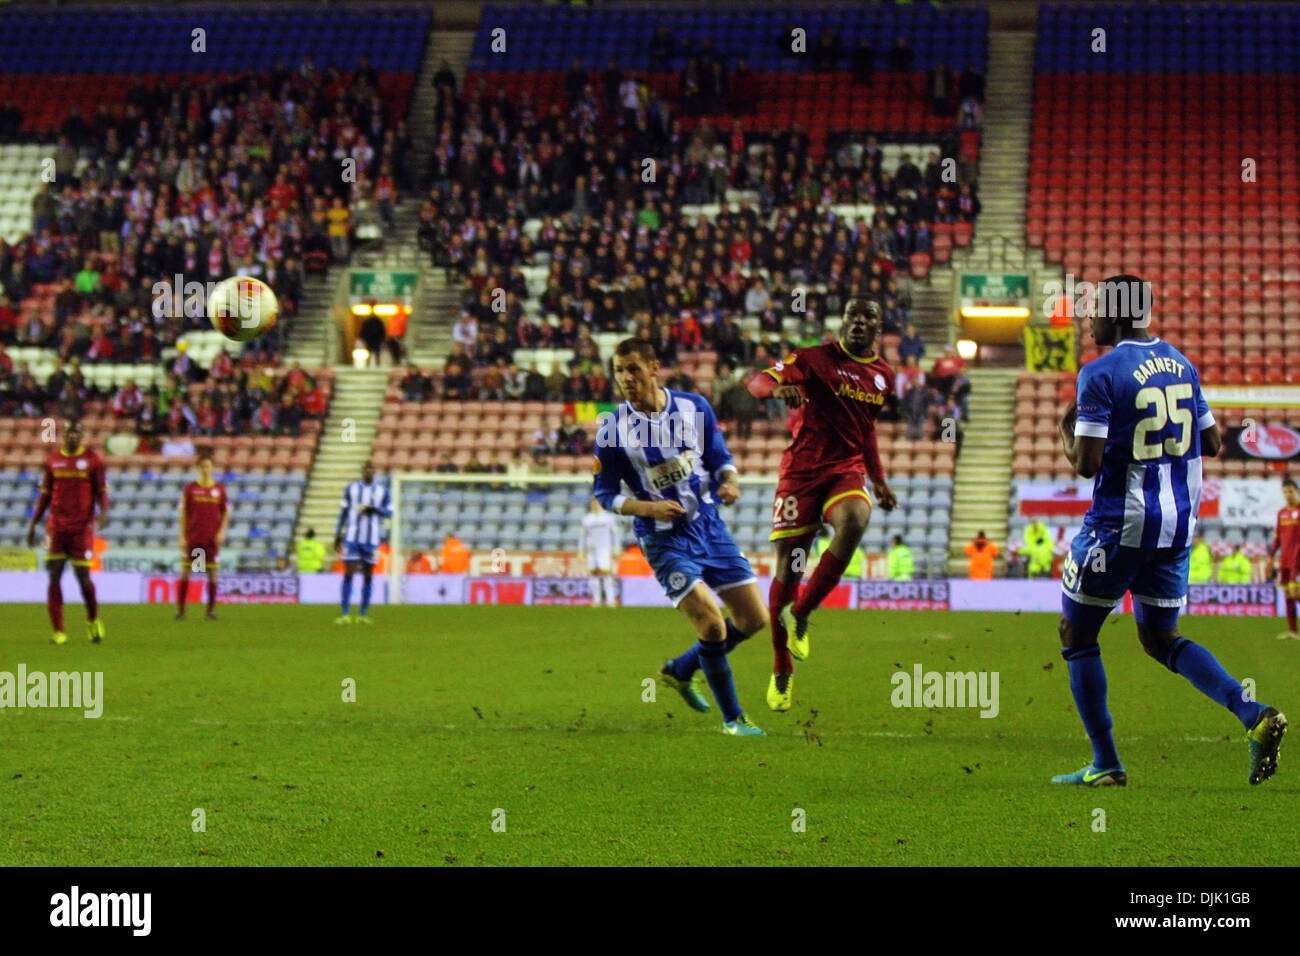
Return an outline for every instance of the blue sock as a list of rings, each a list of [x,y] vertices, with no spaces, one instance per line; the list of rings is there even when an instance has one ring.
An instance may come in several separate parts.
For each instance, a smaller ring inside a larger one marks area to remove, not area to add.
[[[698,646],[699,667],[704,671],[705,676],[725,721],[733,721],[741,715],[741,709],[737,699],[733,678],[726,655],[726,650],[724,644],[699,642]]]
[[[1076,706],[1094,750],[1093,766],[1099,769],[1110,769],[1120,765],[1112,733],[1112,723],[1107,706],[1107,681],[1098,644],[1085,648],[1061,650],[1066,661],[1070,679],[1070,687]]]
[[[725,618],[726,630],[726,637],[724,643],[727,653],[730,653],[737,645],[745,640],[751,635],[743,634],[730,618]]]
[[[351,601],[351,581],[352,575],[346,572],[342,575],[341,588],[341,614],[346,617],[349,613]]]
[[[669,670],[680,680],[686,681],[690,679],[700,665],[699,656],[699,646],[698,642],[681,655],[668,661]]]
[[[373,577],[370,575],[363,575],[362,582],[360,609],[360,615],[367,615],[370,603]]]
[[[678,657],[668,661],[670,669],[679,680],[689,680],[699,667],[699,644],[698,642]],[[745,635],[736,627],[731,619],[725,619],[727,637],[723,643],[727,654],[737,646],[751,635]]]
[[[1164,662],[1168,669],[1183,676],[1197,689],[1232,712],[1249,731],[1258,721],[1264,706],[1253,700],[1245,700],[1242,685],[1230,675],[1207,649],[1185,638],[1180,638],[1171,645]]]

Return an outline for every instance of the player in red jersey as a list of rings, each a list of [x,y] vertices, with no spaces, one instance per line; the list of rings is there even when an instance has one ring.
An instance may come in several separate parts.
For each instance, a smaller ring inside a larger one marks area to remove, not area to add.
[[[1297,638],[1297,600],[1300,596],[1300,583],[1297,579],[1297,574],[1300,570],[1300,489],[1294,479],[1287,478],[1282,481],[1286,505],[1278,514],[1274,541],[1270,550],[1270,562],[1275,564],[1279,585],[1284,590],[1288,632],[1281,637]]]
[[[191,571],[206,572],[208,581],[206,618],[214,621],[220,546],[224,543],[228,521],[228,497],[224,487],[213,479],[213,455],[207,449],[200,451],[197,461],[199,479],[185,486],[179,506],[180,519],[181,576],[178,591],[178,608],[174,619],[183,621]]]
[[[27,532],[27,546],[34,547],[37,523],[49,512],[45,542],[45,559],[49,577],[47,607],[54,630],[52,643],[63,644],[68,640],[63,628],[63,602],[61,579],[66,562],[71,559],[86,608],[89,639],[100,644],[106,633],[99,616],[95,590],[90,574],[95,526],[95,510],[98,505],[100,528],[108,525],[108,503],[104,463],[98,454],[82,446],[83,432],[79,421],[67,420],[64,424],[64,439],[62,447],[48,456],[44,466],[39,498]]]
[[[838,341],[800,350],[750,379],[748,390],[759,399],[775,396],[797,411],[793,418],[794,439],[783,455],[774,505],[772,541],[776,543],[777,567],[768,597],[775,661],[766,701],[773,710],[788,711],[792,702],[792,657],[802,660],[808,656],[807,619],[839,582],[866,529],[873,504],[867,480],[881,507],[890,511],[898,502],[887,484],[878,451],[874,423],[893,387],[894,375],[889,365],[874,350],[882,328],[882,309],[877,301],[858,297],[847,301]],[[829,523],[835,533],[802,595],[799,586],[812,544],[824,523]]]

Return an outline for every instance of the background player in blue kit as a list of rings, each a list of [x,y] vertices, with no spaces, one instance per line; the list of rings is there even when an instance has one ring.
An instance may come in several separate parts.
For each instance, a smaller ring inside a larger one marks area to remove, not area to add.
[[[1105,619],[1127,590],[1132,593],[1139,638],[1146,652],[1232,712],[1245,725],[1250,754],[1249,784],[1258,784],[1273,774],[1287,718],[1275,709],[1253,701],[1207,649],[1177,634],[1177,618],[1186,598],[1189,555],[1202,493],[1202,452],[1216,458],[1221,447],[1221,435],[1201,391],[1198,371],[1181,352],[1149,333],[1150,286],[1133,276],[1120,274],[1099,284],[1091,331],[1098,345],[1116,347],[1079,371],[1077,397],[1059,425],[1065,452],[1079,476],[1095,479],[1092,504],[1063,567],[1063,613],[1059,629],[1073,697],[1095,751],[1091,766],[1053,778],[1055,783],[1092,786],[1125,785],[1128,777],[1115,749],[1106,699],[1107,685],[1097,637]]]
[[[726,655],[739,643],[768,625],[768,614],[751,567],[735,543],[717,511],[713,496],[730,505],[740,497],[735,468],[710,403],[699,395],[665,389],[656,378],[660,367],[651,344],[631,338],[618,344],[613,361],[614,377],[627,401],[603,419],[597,437],[594,495],[605,509],[635,518],[634,529],[646,558],[674,606],[684,611],[700,640],[680,656],[664,663],[659,680],[679,691],[692,708],[706,712],[710,707],[695,685],[701,670],[723,715],[725,732],[734,735],[764,735],[741,710]],[[710,589],[719,593],[731,616],[725,620]],[[623,482],[632,490],[632,497],[621,492]]]
[[[383,538],[383,519],[392,515],[388,485],[375,481],[375,470],[370,461],[363,464],[361,479],[352,481],[344,490],[334,543],[336,552],[340,553],[345,565],[341,588],[341,614],[335,624],[371,623],[368,613],[372,590],[373,572]],[[353,576],[359,569],[363,575],[359,614],[349,617]]]

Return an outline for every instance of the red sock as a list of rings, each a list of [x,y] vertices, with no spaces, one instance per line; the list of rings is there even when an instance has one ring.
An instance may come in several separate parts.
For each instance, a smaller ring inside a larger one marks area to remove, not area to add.
[[[793,614],[797,617],[805,617],[815,610],[840,581],[848,562],[838,557],[828,550],[821,556],[808,586],[795,603]]]
[[[213,612],[216,601],[217,589],[217,581],[215,573],[208,575],[207,604],[207,612]]]
[[[788,650],[787,636],[779,621],[780,610],[797,598],[799,584],[797,580],[790,582],[785,582],[774,576],[769,589],[769,609],[774,657],[774,673],[793,673],[793,662]]]
[[[87,618],[88,621],[94,621],[97,617],[97,600],[95,588],[92,580],[87,573],[85,578],[79,578],[84,603],[86,608]]]
[[[50,619],[55,631],[63,632],[63,598],[60,583],[56,582],[48,584],[47,599],[47,606]]]
[[[183,613],[187,602],[189,581],[187,576],[180,580],[178,588],[177,605],[178,603],[178,612]]]
[[[1297,601],[1293,598],[1288,598],[1285,603],[1286,613],[1289,631],[1292,633],[1297,633]]]

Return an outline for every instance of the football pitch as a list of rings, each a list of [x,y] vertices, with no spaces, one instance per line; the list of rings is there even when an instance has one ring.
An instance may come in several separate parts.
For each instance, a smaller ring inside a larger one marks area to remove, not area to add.
[[[1288,739],[1276,777],[1250,788],[1243,731],[1233,717],[1142,653],[1128,616],[1107,624],[1102,642],[1119,749],[1130,775],[1127,789],[1054,788],[1049,777],[1087,764],[1091,753],[1073,707],[1051,615],[822,611],[813,617],[812,657],[796,671],[794,711],[774,715],[763,701],[772,656],[766,631],[731,654],[741,701],[768,738],[731,738],[720,733],[720,717],[694,713],[670,689],[646,684],[663,660],[690,644],[685,621],[673,610],[509,607],[378,607],[373,628],[332,626],[330,606],[222,606],[219,621],[172,621],[170,607],[108,606],[106,643],[87,643],[80,606],[67,607],[69,645],[52,647],[42,606],[9,606],[0,639],[0,671],[103,671],[103,716],[92,720],[71,709],[0,709],[0,865],[1293,865],[1300,856],[1300,759]],[[1300,643],[1279,640],[1274,619],[1190,618],[1183,633],[1211,648],[1236,677],[1255,679],[1258,697],[1300,718]],[[899,672],[911,677],[921,671],[997,673],[997,716],[981,717],[979,707],[896,707]]]

